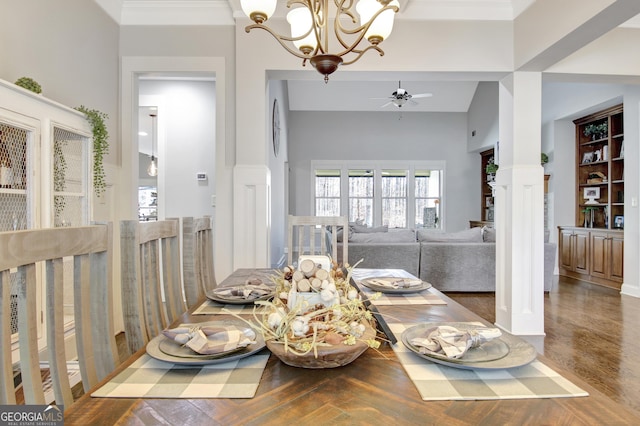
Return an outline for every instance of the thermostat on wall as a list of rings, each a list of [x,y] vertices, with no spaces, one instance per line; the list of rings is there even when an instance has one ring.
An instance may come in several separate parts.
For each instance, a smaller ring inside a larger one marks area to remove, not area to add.
[[[197,173],[197,180],[198,180],[202,181],[207,180],[207,174],[205,173]]]

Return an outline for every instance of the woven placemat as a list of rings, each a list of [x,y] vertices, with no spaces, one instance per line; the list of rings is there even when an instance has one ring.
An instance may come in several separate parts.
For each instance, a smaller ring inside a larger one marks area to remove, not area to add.
[[[257,354],[231,362],[199,366],[179,365],[154,359],[146,354],[132,364],[106,384],[90,395],[94,397],[131,398],[251,398],[255,395],[265,367],[270,355],[266,350]]]
[[[398,339],[398,343],[392,346],[402,365],[416,387],[423,400],[490,400],[513,399],[578,397],[588,396],[587,392],[583,390],[538,360],[524,366],[509,369],[489,370],[468,370],[451,367],[435,363],[418,356],[407,348],[401,341],[401,336],[404,330],[415,324],[409,324],[391,323],[390,327]]]

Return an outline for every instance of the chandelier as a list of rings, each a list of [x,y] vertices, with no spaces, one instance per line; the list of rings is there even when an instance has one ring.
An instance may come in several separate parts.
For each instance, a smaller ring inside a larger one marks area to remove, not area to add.
[[[395,14],[399,9],[399,0],[358,0],[356,5],[356,0],[334,0],[335,18],[330,23],[330,0],[287,0],[287,7],[291,9],[287,15],[287,20],[291,27],[291,36],[280,35],[264,24],[275,12],[277,0],[241,0],[241,5],[244,12],[255,23],[246,27],[246,33],[257,27],[268,32],[290,53],[302,59],[305,66],[307,59],[324,77],[326,83],[329,77],[340,65],[354,64],[366,51],[375,50],[383,57],[384,52],[378,45],[391,34]],[[342,50],[331,53],[329,50],[330,26],[332,22],[336,41]],[[365,38],[369,44],[360,46]],[[349,60],[342,59],[350,53]],[[342,25],[347,21],[351,23],[346,26]],[[356,15],[356,11],[360,18],[359,23]]]

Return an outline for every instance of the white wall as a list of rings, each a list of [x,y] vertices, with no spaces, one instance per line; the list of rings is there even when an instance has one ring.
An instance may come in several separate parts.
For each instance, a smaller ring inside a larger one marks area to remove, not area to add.
[[[468,148],[469,152],[480,152],[494,147],[499,138],[498,134],[499,130],[498,109],[498,82],[480,82],[470,105],[468,112]],[[475,130],[475,135],[472,134]]]
[[[140,97],[150,97],[162,99],[162,105],[158,105],[158,150],[157,154],[159,167],[158,186],[159,218],[172,217],[215,215],[211,202],[211,196],[215,194],[215,180],[216,108],[215,81],[166,80],[141,80],[139,86]],[[196,180],[196,173],[206,173],[208,179],[203,181]]]
[[[312,214],[311,172],[310,160],[406,160],[413,161],[446,160],[444,203],[444,221],[445,231],[450,232],[468,228],[470,220],[476,220],[480,218],[479,170],[480,158],[478,154],[467,152],[467,113],[396,113],[360,112],[348,113],[291,111],[289,129],[290,203],[290,213],[300,215]]]

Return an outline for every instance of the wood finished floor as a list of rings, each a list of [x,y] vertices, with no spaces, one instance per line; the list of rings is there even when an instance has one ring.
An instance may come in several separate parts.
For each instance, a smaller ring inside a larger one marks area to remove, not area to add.
[[[544,355],[559,365],[577,375],[591,385],[611,398],[640,414],[640,299],[622,295],[616,290],[564,277],[555,277],[553,289],[544,297],[545,309],[545,324]],[[447,293],[447,295],[470,310],[491,322],[495,322],[495,293]]]

